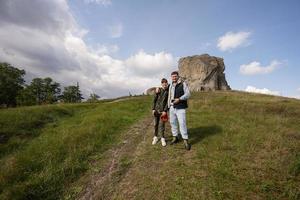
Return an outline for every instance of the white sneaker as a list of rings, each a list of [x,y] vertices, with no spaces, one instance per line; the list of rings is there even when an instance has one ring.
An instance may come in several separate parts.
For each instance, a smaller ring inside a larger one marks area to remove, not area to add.
[[[166,143],[165,138],[161,138],[161,142],[162,146],[166,146]]]
[[[158,141],[159,140],[158,137],[154,136],[153,138],[152,145],[155,145]]]

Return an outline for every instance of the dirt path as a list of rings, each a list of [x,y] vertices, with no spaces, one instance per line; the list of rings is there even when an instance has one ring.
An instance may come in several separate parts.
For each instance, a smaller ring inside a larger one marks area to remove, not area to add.
[[[176,184],[177,179],[177,175],[183,178],[191,175],[188,173],[193,173],[194,178],[205,178],[207,174],[202,170],[197,170],[197,173],[181,170],[180,165],[187,166],[187,170],[191,170],[197,159],[194,159],[196,155],[195,150],[185,151],[182,142],[173,146],[168,145],[163,148],[160,143],[154,146],[151,144],[153,131],[153,121],[151,116],[149,116],[131,127],[123,136],[123,142],[112,149],[105,154],[100,172],[96,174],[91,174],[89,183],[79,199],[83,200],[88,199],[169,199],[170,197],[164,195],[167,190],[172,189],[171,185]],[[171,140],[170,125],[167,123],[166,132],[167,143]],[[172,195],[172,190],[168,192]],[[200,192],[196,190],[195,192]]]
[[[150,136],[148,134],[152,127],[152,117],[149,116],[147,117],[131,127],[127,132],[122,135],[122,140],[115,148],[111,149],[103,155],[104,160],[100,163],[94,163],[101,165],[101,169],[99,173],[94,173],[89,175],[89,182],[84,190],[78,199],[84,200],[85,199],[109,199],[115,191],[116,185],[124,176],[132,165],[134,157],[140,142],[147,140],[145,139]]]
[[[160,143],[154,146],[151,144],[152,134],[152,129],[148,129],[146,133],[147,138],[140,142],[134,154],[133,163],[124,176],[117,185],[114,193],[110,199],[155,199],[160,200],[173,198],[165,195],[174,193],[170,190],[179,178],[179,181],[189,175],[188,171],[190,170],[188,166],[191,166],[195,164],[195,151],[186,151],[182,143],[170,146],[169,143],[172,138],[169,123],[166,130],[166,137],[168,144],[166,147],[162,147]],[[192,172],[199,177],[205,178],[207,174],[202,170],[198,170],[196,173]],[[185,165],[188,168],[184,169]]]

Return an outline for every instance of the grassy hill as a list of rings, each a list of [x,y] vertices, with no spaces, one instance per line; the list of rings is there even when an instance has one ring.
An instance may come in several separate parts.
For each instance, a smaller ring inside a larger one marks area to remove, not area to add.
[[[300,101],[286,98],[238,92],[208,92],[206,93],[193,93],[187,114],[192,151],[185,151],[182,142],[172,146],[151,145],[153,127],[150,112],[152,96],[137,97],[93,104],[83,104],[40,106],[0,110],[0,199],[158,199],[300,199]],[[170,127],[167,126],[167,139],[171,140]]]

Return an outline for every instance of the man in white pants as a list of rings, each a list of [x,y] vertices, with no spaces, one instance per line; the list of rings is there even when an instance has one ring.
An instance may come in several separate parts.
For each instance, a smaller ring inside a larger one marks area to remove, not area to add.
[[[191,147],[191,146],[188,141],[188,135],[186,123],[186,108],[188,107],[187,102],[188,98],[190,97],[190,93],[189,89],[187,85],[184,81],[179,80],[179,75],[177,71],[175,71],[171,73],[172,83],[169,87],[168,103],[170,119],[171,129],[173,137],[173,140],[171,141],[171,145],[174,144],[178,142],[178,122],[181,135],[184,141],[185,149],[190,151]]]

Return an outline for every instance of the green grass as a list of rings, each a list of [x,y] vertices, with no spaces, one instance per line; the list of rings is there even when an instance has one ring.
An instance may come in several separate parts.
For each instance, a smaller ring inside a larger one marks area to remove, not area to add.
[[[245,93],[231,93],[221,93],[195,94],[188,115],[191,138],[191,142],[195,144],[198,159],[210,163],[208,170],[210,174],[208,181],[211,185],[215,199],[240,199],[246,196],[250,199],[258,196],[264,199],[300,199],[299,164],[300,140],[300,102],[296,100],[271,96],[261,95],[252,95]],[[199,142],[199,135],[203,136]],[[211,127],[207,129],[203,129],[203,127]]]
[[[61,197],[70,184],[79,178],[88,168],[89,159],[96,154],[100,154],[111,147],[118,139],[118,135],[124,130],[148,112],[150,107],[149,102],[149,98],[141,97],[136,97],[121,102],[109,103],[87,104],[61,105],[34,107],[28,107],[4,110],[0,111],[1,134],[5,134],[8,139],[1,144],[1,152],[2,156],[0,162],[0,199],[57,199]],[[14,137],[19,138],[17,144],[22,144],[22,147],[14,148],[11,141]],[[26,139],[26,143],[21,141]]]
[[[115,178],[107,179],[113,182],[106,182],[103,191],[94,191],[108,198],[117,199],[252,199],[300,199],[300,101],[281,97],[245,93],[233,91],[229,92],[204,92],[192,94],[187,112],[187,120],[188,130],[192,147],[191,151],[184,150],[182,142],[172,146],[168,145],[164,148],[159,145],[151,145],[153,126],[144,125],[143,136],[135,137],[132,142],[128,137],[128,144],[137,144],[136,148],[125,147],[126,153],[121,154],[116,164]],[[73,199],[83,192],[89,182],[90,177],[96,179],[104,166],[105,162],[109,161],[110,150],[117,147],[128,127],[138,122],[148,114],[151,106],[151,97],[146,96],[127,99],[110,103],[60,105],[0,110],[1,135],[7,134],[1,144],[0,177],[0,199],[61,199],[66,198]],[[170,127],[166,127],[167,140],[171,140]],[[15,147],[12,142],[15,137],[18,141]]]
[[[300,144],[300,101],[286,98],[237,92],[205,92],[201,93],[193,93],[187,113],[187,121],[192,149],[189,153],[185,151],[182,143],[163,148],[159,145],[151,146],[151,134],[148,141],[142,147],[136,162],[132,165],[133,171],[117,188],[113,199],[120,199],[129,194],[130,199],[296,199],[300,199],[300,164],[299,160]],[[170,132],[168,128],[167,134],[170,141]],[[130,188],[139,188],[135,191]],[[121,185],[132,186],[129,188]]]
[[[72,117],[76,113],[81,112],[85,110],[94,108],[97,104],[65,104],[60,105],[49,105],[41,106],[21,107],[9,109],[4,109],[0,110],[0,158],[18,149],[18,148],[26,146],[26,144],[41,133],[42,128],[48,125],[56,126],[57,122],[67,117]]]

